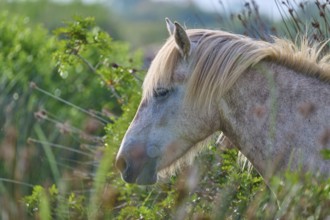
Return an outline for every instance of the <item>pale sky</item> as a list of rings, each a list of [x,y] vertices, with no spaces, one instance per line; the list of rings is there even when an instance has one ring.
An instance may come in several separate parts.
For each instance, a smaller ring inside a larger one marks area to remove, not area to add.
[[[245,2],[248,2],[245,0],[152,0],[154,1],[173,2],[181,4],[194,2],[197,5],[201,8],[205,10],[212,11],[216,11],[221,12],[224,8],[228,13],[228,11],[235,12],[242,9]],[[280,15],[275,2],[276,0],[255,0],[259,7],[260,11],[261,14],[265,14],[270,18],[280,18]],[[222,7],[221,5],[219,2],[222,2]],[[276,1],[281,2],[280,0]]]
[[[166,2],[171,2],[179,4],[191,3],[192,2],[199,6],[202,9],[209,11],[215,11],[222,12],[224,8],[226,11],[235,12],[242,9],[244,4],[248,0],[150,0],[157,2],[157,1]],[[279,3],[283,0],[255,0],[259,7],[260,11],[261,14],[265,14],[270,18],[277,19],[275,18],[280,18],[279,10],[277,8],[275,1],[279,2]],[[121,1],[119,0],[82,0],[83,2],[88,3],[93,3],[98,2],[102,3],[106,2],[110,3],[116,1]],[[62,2],[67,2],[71,0],[53,0],[55,1]],[[300,3],[300,0],[295,1]],[[222,2],[222,7],[221,5],[219,2]],[[325,0],[321,0],[321,2],[323,1]]]
[[[219,2],[222,2],[224,6],[227,10],[225,11],[231,11],[240,10],[244,7],[243,6],[246,1],[244,0],[220,0],[222,1],[216,0],[193,0],[199,7],[208,10],[223,10],[223,7],[221,7]],[[260,12],[267,15],[271,18],[278,18],[280,15],[277,9],[276,5],[275,0],[255,0],[255,1],[258,5],[260,8]]]

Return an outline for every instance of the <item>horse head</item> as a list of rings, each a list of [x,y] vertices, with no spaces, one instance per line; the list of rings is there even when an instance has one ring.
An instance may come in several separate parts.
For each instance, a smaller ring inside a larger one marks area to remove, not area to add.
[[[171,170],[186,161],[192,158],[192,153],[198,149],[198,144],[219,129],[219,125],[216,118],[218,118],[217,111],[201,111],[200,108],[195,108],[193,102],[187,102],[187,88],[192,69],[195,43],[190,39],[189,34],[178,22],[172,23],[170,20],[166,19],[168,29],[170,36],[167,42],[157,54],[150,67],[143,84],[143,96],[139,108],[124,137],[119,150],[116,161],[116,166],[121,173],[124,180],[129,183],[135,183],[145,185],[157,182],[158,174]]]

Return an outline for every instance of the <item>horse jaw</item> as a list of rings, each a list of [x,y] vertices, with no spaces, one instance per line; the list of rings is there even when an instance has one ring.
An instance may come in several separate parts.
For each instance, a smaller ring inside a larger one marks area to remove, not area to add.
[[[205,147],[209,141],[210,137],[211,137],[214,135],[212,135],[208,138],[199,142],[193,146],[191,147],[178,158],[176,160],[172,161],[171,162],[159,167],[158,176],[161,178],[166,178],[174,175],[185,167],[190,166],[193,162],[195,158]]]

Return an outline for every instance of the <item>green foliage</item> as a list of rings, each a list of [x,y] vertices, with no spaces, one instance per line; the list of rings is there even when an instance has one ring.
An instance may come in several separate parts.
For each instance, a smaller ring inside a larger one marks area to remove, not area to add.
[[[127,103],[128,99],[138,89],[141,73],[134,67],[141,65],[141,54],[137,53],[133,54],[129,53],[129,48],[127,44],[119,42],[113,42],[110,36],[95,25],[94,19],[89,17],[83,18],[76,16],[74,22],[66,22],[66,26],[57,29],[53,32],[59,37],[59,48],[54,55],[59,73],[63,78],[67,78],[70,73],[75,74],[80,72],[87,71],[98,76],[99,82],[102,86],[108,88],[114,98],[108,105],[112,104],[109,108],[113,109],[123,104]],[[96,88],[97,85],[88,83],[94,83],[89,79],[84,82],[84,90]],[[98,103],[96,102],[91,104],[100,108],[104,107],[104,103]],[[115,109],[118,113],[120,109]],[[129,91],[125,88],[131,88]]]
[[[27,211],[30,215],[35,217],[40,216],[41,219],[51,219],[54,217],[61,217],[61,219],[86,219],[86,210],[84,207],[85,196],[77,195],[72,192],[67,195],[60,194],[59,191],[55,185],[53,185],[47,189],[46,189],[39,185],[35,185],[33,189],[32,194],[24,197],[23,201],[27,207]],[[62,207],[65,207],[64,211]]]
[[[25,155],[25,159],[24,164],[29,158],[33,159],[34,155],[34,149],[30,146],[26,145],[27,138],[33,134],[33,126],[36,122],[33,113],[35,111],[40,100],[34,95],[29,86],[30,81],[43,84],[51,89],[55,86],[53,82],[51,54],[54,50],[54,38],[49,36],[46,30],[39,26],[29,27],[29,19],[11,15],[7,13],[0,13],[0,78],[0,90],[1,94],[0,101],[0,120],[1,128],[0,138],[3,143],[0,148],[0,167],[1,177],[22,181],[33,182],[32,179],[37,178],[32,172],[30,178],[22,175],[29,171],[27,166],[17,166],[21,161],[15,161],[23,155]],[[21,167],[21,170],[16,170]]]
[[[34,184],[42,184],[55,183],[60,187],[61,195],[70,194],[71,190],[79,189],[83,192],[90,189],[91,174],[93,167],[90,160],[97,154],[102,152],[103,139],[99,136],[104,135],[104,124],[116,119],[126,107],[131,95],[139,98],[139,93],[135,92],[140,85],[140,79],[142,72],[138,70],[141,62],[140,53],[131,53],[127,44],[113,41],[106,33],[96,26],[91,18],[84,19],[77,17],[71,22],[67,22],[66,26],[56,31],[56,36],[50,36],[46,30],[39,26],[27,25],[29,19],[1,13],[0,54],[0,69],[3,73],[0,78],[1,98],[0,96],[1,114],[1,129],[6,132],[0,134],[1,141],[0,150],[1,154],[0,169],[1,179],[0,186],[1,194],[0,203],[5,201],[20,206],[12,198],[28,192],[27,186]],[[19,211],[8,209],[8,215],[15,219],[19,217]],[[58,199],[60,214],[64,214],[67,206],[63,204]],[[47,215],[47,205],[40,209]],[[78,211],[78,207],[72,207],[78,214],[84,212]],[[68,199],[77,200],[73,193]],[[85,110],[90,105],[93,109]],[[132,88],[128,93],[126,88]],[[12,182],[17,184],[8,184]]]
[[[325,149],[320,152],[324,159],[326,160],[330,160],[330,150],[329,149]]]
[[[30,196],[26,196],[24,199],[24,201],[26,204],[26,205],[28,208],[29,213],[33,213],[33,212],[37,211],[40,204],[40,199],[42,195],[44,192],[44,188],[40,186],[36,185],[38,186],[34,186],[32,193]]]
[[[330,210],[328,209],[330,202],[330,180],[322,181],[315,179],[315,177],[307,175],[296,179],[296,181],[291,180],[290,185],[282,185],[283,188],[279,188],[279,195],[283,195],[284,199],[281,205],[284,209],[279,212],[279,215],[287,216],[296,218],[300,216],[304,218],[309,218],[312,216],[316,219],[323,219],[330,215]],[[288,174],[292,180],[293,174]]]
[[[79,15],[85,17],[91,16],[95,17],[97,23],[102,29],[112,33],[112,36],[118,39],[118,29],[119,27],[116,23],[111,11],[109,13],[109,9],[103,5],[95,3],[96,4],[85,4],[79,0],[63,2],[58,1],[42,0],[27,0],[23,1],[19,0],[2,0],[0,3],[0,10],[9,12],[11,14],[15,14],[20,15],[27,18],[30,22],[30,24],[36,24],[42,23],[44,27],[49,30],[53,30],[61,26],[63,21],[71,19],[73,15]]]

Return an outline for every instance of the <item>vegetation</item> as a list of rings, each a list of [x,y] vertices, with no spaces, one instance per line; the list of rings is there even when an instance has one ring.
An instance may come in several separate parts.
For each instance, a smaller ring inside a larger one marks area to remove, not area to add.
[[[324,219],[330,216],[330,182],[314,175],[301,175],[287,171],[284,180],[275,177],[268,182],[275,191],[270,191],[263,180],[255,170],[237,164],[238,151],[231,149],[221,149],[214,139],[196,161],[193,166],[184,168],[179,175],[166,179],[154,186],[141,187],[124,183],[114,167],[114,159],[122,138],[139,104],[141,92],[140,86],[144,75],[142,55],[139,51],[133,53],[127,44],[113,39],[100,26],[92,17],[75,17],[61,26],[52,27],[53,32],[31,22],[31,18],[9,14],[9,11],[0,13],[0,89],[1,122],[0,145],[0,210],[2,219],[34,218],[39,219]],[[245,34],[270,41],[269,34],[285,35],[294,40],[297,33],[305,33],[306,20],[302,12],[314,7],[317,13],[309,23],[308,33],[311,41],[321,41],[329,38],[329,20],[328,2],[321,3],[317,1],[312,5],[305,3],[293,9],[291,0],[279,4],[279,10],[288,11],[290,15],[280,24],[270,24],[262,19],[254,2],[250,1],[238,15],[234,15],[226,21],[242,25]],[[324,159],[329,159],[330,151],[324,150]]]

